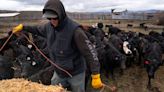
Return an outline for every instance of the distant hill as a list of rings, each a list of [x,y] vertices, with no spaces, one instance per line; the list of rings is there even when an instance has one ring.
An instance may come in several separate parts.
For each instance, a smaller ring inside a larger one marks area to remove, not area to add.
[[[135,12],[142,13],[159,13],[164,12],[164,10],[158,10],[153,9],[149,10],[137,11]]]
[[[10,13],[17,12],[17,11],[5,10],[0,10],[0,13]]]

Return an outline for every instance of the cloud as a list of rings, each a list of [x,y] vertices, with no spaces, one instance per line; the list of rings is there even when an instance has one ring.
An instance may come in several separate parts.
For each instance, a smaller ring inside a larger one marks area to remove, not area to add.
[[[38,0],[40,1],[36,0],[1,0],[1,2],[0,9],[3,10],[15,10],[19,11],[24,10],[42,10],[44,6],[44,5],[47,0]]]
[[[1,2],[0,9],[3,10],[3,9],[8,10],[17,9],[15,8],[20,6],[20,3],[16,1],[10,1],[12,0],[5,1],[7,0],[1,0]]]
[[[121,8],[131,10],[135,10],[133,11],[140,10],[155,9],[159,9],[164,10],[164,0],[116,0],[118,1],[112,0],[62,0],[60,1],[64,1],[63,2],[65,6],[67,11],[73,11],[71,12],[82,11],[94,11],[92,12],[97,11],[109,11],[113,8]]]
[[[13,0],[11,1],[16,1],[24,4],[31,5],[44,5],[44,3],[48,0]]]
[[[140,10],[157,9],[159,9],[164,10],[164,0],[116,0],[118,1],[114,0],[61,0],[63,3],[66,9],[66,11],[73,12],[87,12],[104,11],[109,11],[113,8],[120,8],[130,10],[135,10],[133,11]],[[19,10],[42,10],[47,0],[1,0],[0,10],[1,9]]]

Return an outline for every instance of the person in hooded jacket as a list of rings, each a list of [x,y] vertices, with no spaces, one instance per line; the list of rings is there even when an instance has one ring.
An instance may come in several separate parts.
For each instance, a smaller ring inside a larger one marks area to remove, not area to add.
[[[49,22],[43,25],[39,26],[26,26],[22,24],[18,25],[19,26],[14,27],[12,32],[15,33],[20,32],[21,30],[33,33],[34,34],[39,35],[46,38],[47,40],[47,46],[49,54],[50,59],[56,64],[63,69],[69,72],[72,76],[71,78],[67,73],[66,73],[55,67],[55,71],[53,76],[51,80],[51,84],[55,85],[60,83],[63,87],[67,87],[67,84],[69,84],[72,90],[72,92],[85,92],[85,77],[86,65],[88,64],[90,68],[92,80],[92,87],[96,89],[102,87],[103,85],[101,81],[100,74],[100,66],[99,61],[97,57],[97,54],[91,43],[84,32],[80,27],[80,25],[72,20],[67,16],[63,5],[61,1],[59,0],[48,0],[45,5],[43,11],[43,17],[48,19],[50,21]]]

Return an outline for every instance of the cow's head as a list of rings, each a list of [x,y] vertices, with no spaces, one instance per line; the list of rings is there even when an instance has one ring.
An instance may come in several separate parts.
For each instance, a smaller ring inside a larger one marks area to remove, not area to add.
[[[28,55],[20,55],[17,59],[20,64],[21,68],[21,77],[27,78],[28,77],[32,75],[32,73],[33,75],[36,70],[37,65],[38,67],[38,63],[34,60],[32,56]]]

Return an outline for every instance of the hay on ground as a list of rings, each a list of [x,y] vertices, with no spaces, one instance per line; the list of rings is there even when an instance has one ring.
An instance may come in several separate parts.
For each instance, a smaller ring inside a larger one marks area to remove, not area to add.
[[[67,91],[60,86],[56,86],[50,85],[49,86],[33,82],[23,79],[11,79],[9,80],[1,80],[0,83],[0,92],[65,92]]]

